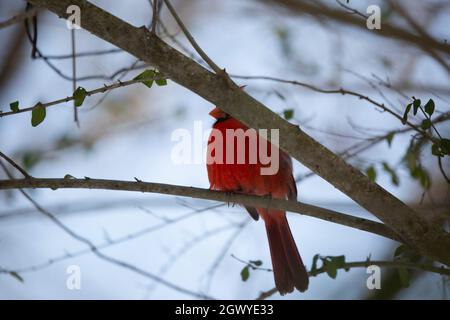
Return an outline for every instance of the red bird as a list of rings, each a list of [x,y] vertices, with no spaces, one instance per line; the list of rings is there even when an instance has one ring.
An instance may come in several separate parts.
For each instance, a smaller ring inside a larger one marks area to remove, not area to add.
[[[246,126],[218,108],[214,108],[209,114],[216,119],[208,141],[207,164],[208,177],[210,182],[210,188],[216,190],[265,196],[281,199],[297,200],[297,189],[292,173],[292,161],[288,155],[266,140],[258,136],[257,161],[249,161],[249,140],[245,139],[245,161],[240,163],[236,162],[238,146],[234,137],[234,142],[226,141],[226,131],[230,129],[235,131],[239,129],[248,130]],[[258,220],[260,215],[265,223],[269,244],[276,287],[281,295],[292,292],[294,287],[302,292],[307,290],[309,281],[307,272],[298,251],[287,221],[285,212],[279,210],[245,207],[254,220]],[[258,150],[260,141],[265,144],[269,154],[275,151],[279,151],[279,169],[274,175],[262,175],[260,169],[267,166],[261,161]],[[234,162],[225,161],[227,150],[227,142],[230,149],[230,143],[234,144]],[[222,144],[213,143],[217,137],[213,132],[222,134]],[[223,156],[223,161],[213,161],[220,152]]]

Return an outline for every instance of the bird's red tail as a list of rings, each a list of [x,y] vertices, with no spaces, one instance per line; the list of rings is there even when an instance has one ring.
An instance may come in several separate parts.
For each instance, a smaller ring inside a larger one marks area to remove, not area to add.
[[[292,292],[294,287],[302,292],[307,290],[309,281],[307,272],[298,251],[287,221],[285,213],[281,211],[265,210],[265,212],[261,214],[265,222],[267,234],[269,242],[271,256],[275,283],[277,288],[281,295]]]

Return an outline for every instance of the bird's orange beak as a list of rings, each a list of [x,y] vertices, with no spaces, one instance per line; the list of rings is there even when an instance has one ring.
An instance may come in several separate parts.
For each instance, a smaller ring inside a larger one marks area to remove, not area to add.
[[[225,117],[226,115],[226,113],[222,111],[222,110],[217,107],[214,108],[214,109],[209,112],[209,116],[210,115],[216,119],[220,119]]]

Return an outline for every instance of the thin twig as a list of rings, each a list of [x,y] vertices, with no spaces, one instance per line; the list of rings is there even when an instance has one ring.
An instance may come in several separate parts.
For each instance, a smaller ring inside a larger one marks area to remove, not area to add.
[[[174,290],[196,298],[207,299],[212,299],[210,296],[192,291],[179,286],[155,275],[128,263],[110,256],[104,254],[88,239],[78,234],[61,222],[57,217],[41,206],[30,196],[23,190],[20,187],[19,190],[22,194],[38,211],[49,219],[58,227],[70,236],[78,241],[83,243],[88,246],[89,250],[100,259],[129,270],[158,282]],[[4,165],[2,161],[0,161],[0,165],[11,180],[13,177]],[[0,272],[4,273],[5,272],[10,273],[10,271],[3,269]]]
[[[165,222],[148,227],[142,229],[136,232],[132,233],[113,239],[108,239],[108,240],[96,245],[97,249],[105,249],[132,240],[136,239],[180,222],[195,216],[206,211],[212,210],[219,207],[224,205],[220,204],[206,207],[201,209],[197,209]],[[23,273],[32,272],[44,269],[54,264],[65,260],[82,256],[91,253],[91,249],[83,249],[78,251],[72,252],[52,258],[47,261],[42,263],[24,267],[17,269],[13,270],[18,273]]]
[[[151,77],[138,79],[134,79],[122,82],[123,81],[117,81],[119,82],[109,85],[105,85],[96,89],[86,92],[86,96],[91,96],[97,94],[102,93],[122,87],[124,87],[138,83],[146,81],[162,79],[165,77],[161,76],[154,76],[156,77]],[[0,112],[0,118],[3,117],[25,112],[30,112],[35,108],[39,106],[46,108],[64,103],[70,102],[70,101],[74,100],[74,96],[68,96],[68,97],[56,100],[46,103],[39,103],[32,107],[23,108],[16,111]]]
[[[392,0],[388,0],[389,5],[403,17],[407,22],[418,34],[429,42],[434,40],[428,33],[425,29],[418,24],[401,5]],[[425,44],[421,42],[419,44],[423,51],[427,53],[449,73],[450,73],[450,67],[447,63],[434,49]]]
[[[238,225],[238,227],[223,245],[221,250],[217,255],[214,261],[210,267],[207,273],[206,292],[209,292],[214,276],[217,271],[219,266],[223,260],[225,258],[226,254],[233,244],[237,239],[239,235],[244,229],[248,224],[251,220],[248,216],[243,222]]]
[[[158,15],[159,17],[158,10],[158,1],[160,0],[153,0],[152,5],[153,11],[151,27],[151,32],[154,34],[156,34],[156,29],[158,21]]]
[[[105,55],[117,53],[124,53],[124,51],[120,49],[114,49],[99,50],[93,51],[88,51],[75,53],[75,56],[78,58],[91,57]],[[57,60],[72,59],[73,55],[72,52],[71,54],[51,55],[45,55],[45,57],[49,60]]]
[[[37,8],[33,8],[31,9],[23,12],[23,13],[16,15],[13,17],[5,21],[1,21],[0,24],[0,29],[13,25],[17,23],[20,23],[29,18],[35,16],[38,10]]]
[[[18,164],[13,160],[6,155],[0,151],[0,157],[4,159],[12,166],[20,172],[25,178],[30,179],[32,178],[32,176],[28,174],[26,170],[24,169]]]
[[[201,48],[197,43],[193,37],[184,24],[174,8],[171,4],[169,0],[163,0],[167,7],[170,12],[185,35],[188,40],[197,52],[212,69],[216,74],[224,74],[224,70],[223,70],[218,66],[212,60]]]
[[[236,226],[232,224],[228,224],[223,226],[217,227],[207,231],[200,235],[193,238],[186,243],[178,250],[175,253],[171,254],[169,260],[162,266],[158,275],[160,277],[166,274],[177,261],[202,242],[212,237],[236,227]],[[147,295],[158,286],[158,282],[154,282],[152,286],[147,289]]]
[[[361,17],[364,19],[367,19],[368,17],[368,16],[357,10],[343,3],[339,0],[336,0],[337,3],[342,7],[348,11],[349,13],[360,16]]]

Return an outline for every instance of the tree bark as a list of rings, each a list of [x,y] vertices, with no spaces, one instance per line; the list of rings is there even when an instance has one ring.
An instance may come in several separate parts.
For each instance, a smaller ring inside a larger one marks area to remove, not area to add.
[[[71,5],[78,5],[81,10],[81,27],[108,42],[115,45],[142,60],[156,67],[169,78],[219,107],[251,128],[260,129],[278,128],[280,133],[280,146],[286,152],[372,213],[398,234],[403,241],[421,253],[450,266],[450,236],[439,226],[433,226],[428,223],[417,213],[377,184],[372,182],[363,174],[309,136],[298,127],[289,123],[243,91],[222,74],[214,74],[174,49],[143,27],[137,28],[84,0],[27,0],[32,4],[50,10],[62,18],[67,18],[66,8]]]

